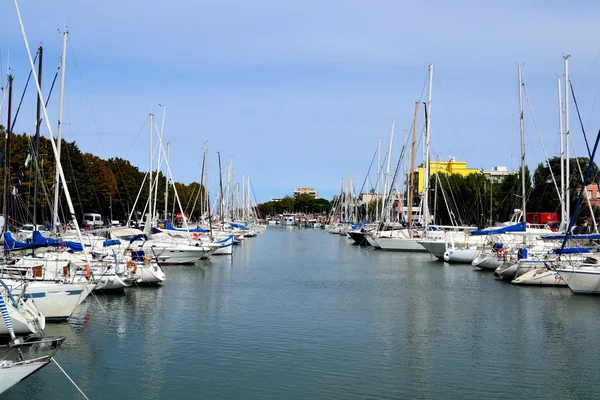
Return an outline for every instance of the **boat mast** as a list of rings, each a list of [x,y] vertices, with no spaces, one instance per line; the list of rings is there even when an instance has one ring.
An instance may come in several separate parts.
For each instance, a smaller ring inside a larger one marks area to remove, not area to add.
[[[152,225],[153,216],[152,213],[153,208],[152,207],[152,182],[153,178],[152,171],[153,167],[152,162],[153,156],[152,158],[153,147],[152,138],[153,140],[153,135],[154,113],[149,113],[150,121],[149,152],[149,182],[148,180],[149,185],[148,206],[149,213],[150,217],[148,224]],[[150,232],[150,227],[146,225],[145,230],[146,232]]]
[[[414,180],[415,154],[415,148],[417,140],[416,132],[417,130],[417,116],[419,105],[419,101],[415,101],[415,109],[413,121],[413,140],[411,150],[411,156],[410,179],[410,183],[408,195],[408,225],[409,229],[412,229],[412,216],[413,202]]]
[[[428,97],[426,111],[427,118],[426,119],[425,145],[424,170],[424,184],[422,200],[424,223],[423,222],[424,230],[423,237],[427,237],[427,230],[429,223],[429,204],[428,200],[429,188],[429,177],[430,145],[430,118],[431,112],[432,90],[433,64],[429,64],[429,84]]]
[[[569,84],[568,63],[569,55],[563,57],[564,61],[565,87],[565,97],[564,104],[565,120],[564,124],[565,128],[565,170],[565,208],[566,216],[570,217],[570,178],[569,141],[570,137],[569,118]]]
[[[381,169],[380,154],[380,150],[381,138],[378,137],[378,145],[377,149],[378,165],[377,163],[378,170],[377,174],[376,191],[375,189],[376,195],[376,217],[375,219],[378,223],[380,219],[379,210],[379,198],[380,200],[379,188],[381,177]]]
[[[58,159],[55,174],[55,188],[54,193],[53,216],[53,229],[56,234],[59,230],[58,227],[59,223],[58,212],[58,206],[60,190],[60,174],[58,165],[60,162],[61,146],[62,140],[63,110],[65,78],[66,62],[66,47],[68,34],[69,32],[65,30],[63,33],[63,43],[61,59],[61,74],[60,91],[58,113],[57,144]]]
[[[390,142],[387,153],[387,160],[386,175],[384,185],[381,214],[382,215],[382,219],[387,217],[390,215],[384,216],[384,210],[386,209],[386,205],[388,188],[389,174],[391,158],[391,154],[395,127],[395,116],[392,119],[392,126],[390,138]]]
[[[567,229],[567,224],[568,218],[565,206],[565,189],[566,185],[565,178],[565,156],[563,124],[562,112],[563,112],[562,106],[561,83],[561,77],[557,75],[558,102],[558,106],[559,110],[558,114],[560,147],[560,193],[561,215],[561,223],[560,227],[561,233]],[[550,172],[552,172],[551,166],[549,165]]]
[[[37,220],[37,203],[38,191],[39,159],[38,155],[39,153],[39,142],[41,118],[41,103],[40,98],[38,95],[36,105],[36,118],[34,148],[33,154],[34,164],[34,183],[33,214],[32,223],[33,221],[34,230],[36,230]],[[38,84],[41,88],[42,83],[43,47],[39,45],[38,52]]]
[[[9,73],[8,78],[8,120],[6,129],[5,152],[4,177],[3,215],[4,217],[4,222],[3,231],[8,233],[8,223],[9,217],[7,213],[9,206],[9,200],[10,191],[9,187],[10,181],[10,154],[11,132],[12,118],[11,120],[12,108],[12,91],[13,77]]]
[[[525,176],[525,152],[524,129],[524,123],[523,100],[523,95],[522,91],[523,86],[522,79],[521,65],[518,65],[519,94],[519,105],[520,109],[519,120],[520,130],[521,152],[521,176],[522,186],[522,208],[521,221],[526,223],[526,199]]]
[[[167,174],[165,174],[165,189],[164,200],[165,204],[164,207],[164,216],[165,220],[169,218],[167,216],[168,208],[168,201],[169,183],[169,179]],[[170,159],[170,148],[171,144],[169,141],[167,144],[167,149],[166,162],[169,163]]]
[[[223,210],[224,206],[223,201],[224,203],[223,193],[222,174],[221,161],[220,156],[220,152],[217,152],[218,156],[219,174],[220,197],[220,206],[219,213],[220,223],[223,223]]]

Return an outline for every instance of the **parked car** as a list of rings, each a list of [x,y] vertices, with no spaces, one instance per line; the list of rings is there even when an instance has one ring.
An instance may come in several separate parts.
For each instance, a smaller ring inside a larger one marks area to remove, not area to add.
[[[31,242],[33,235],[33,231],[36,230],[40,232],[44,237],[49,237],[50,231],[43,225],[36,225],[34,228],[34,224],[24,224],[18,231],[16,236],[18,241],[25,242]]]

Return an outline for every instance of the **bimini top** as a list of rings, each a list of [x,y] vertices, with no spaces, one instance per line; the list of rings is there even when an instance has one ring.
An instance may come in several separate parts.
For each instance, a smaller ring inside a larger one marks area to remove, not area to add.
[[[499,234],[515,232],[526,232],[526,222],[521,222],[519,223],[503,227],[489,228],[478,230],[472,231],[470,235],[478,235]]]
[[[184,229],[179,229],[172,226],[168,220],[165,220],[164,223],[165,230],[180,231],[184,232],[188,232],[188,230]],[[198,232],[203,233],[208,231],[206,230],[198,228],[196,229],[189,229],[189,232]]]
[[[64,246],[75,252],[82,251],[83,247],[81,243],[69,241],[62,241],[57,239],[47,238],[43,236],[39,231],[34,231],[31,243],[20,242],[15,240],[12,236],[10,232],[4,232],[4,250],[10,250],[33,249],[43,247],[55,247]]]

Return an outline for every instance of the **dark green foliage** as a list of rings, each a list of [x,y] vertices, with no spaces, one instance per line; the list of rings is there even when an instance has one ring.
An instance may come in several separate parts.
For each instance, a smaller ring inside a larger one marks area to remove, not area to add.
[[[332,207],[331,203],[327,200],[322,198],[314,199],[310,196],[306,194],[298,194],[293,197],[288,195],[278,201],[271,201],[257,205],[261,217],[277,215],[277,214],[302,212],[313,213],[326,213],[330,211]]]
[[[113,220],[126,220],[130,214],[145,174],[126,160],[117,157],[104,160],[90,153],[82,153],[76,143],[63,140],[61,144],[61,161],[77,217],[81,222],[82,214],[86,212],[101,213],[107,222],[112,215]],[[29,222],[33,207],[33,161],[24,171],[23,166],[34,138],[25,134],[13,134],[10,156],[11,188],[17,186],[20,179],[19,202],[11,209],[15,224]],[[49,203],[54,199],[55,159],[51,144],[48,139],[41,137],[39,142],[40,164],[40,194],[38,200],[41,222],[51,220]],[[188,185],[176,183],[179,196],[183,207],[193,217],[199,216],[201,201],[204,197],[204,189],[196,181]],[[159,183],[157,211],[162,215],[164,211],[164,176],[159,172]],[[69,220],[64,192],[61,186],[60,207],[60,219],[64,221]],[[147,180],[137,204],[137,211],[141,213],[148,198],[148,187]],[[0,145],[4,148],[5,128],[0,124]],[[170,192],[168,213],[171,214],[174,197],[174,193],[171,187]],[[0,197],[4,194],[4,172],[0,181]],[[180,209],[176,205],[175,212]]]

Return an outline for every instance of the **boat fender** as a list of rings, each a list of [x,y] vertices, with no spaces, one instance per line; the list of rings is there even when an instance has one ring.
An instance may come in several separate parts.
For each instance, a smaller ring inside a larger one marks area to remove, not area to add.
[[[89,264],[86,264],[85,272],[85,276],[84,274],[86,280],[89,280],[91,277],[91,270],[89,266]]]
[[[128,270],[131,274],[135,274],[137,270],[137,266],[136,262],[132,260],[128,260],[126,263]]]
[[[500,259],[505,259],[505,252],[504,248],[501,247],[496,250],[497,257]]]

